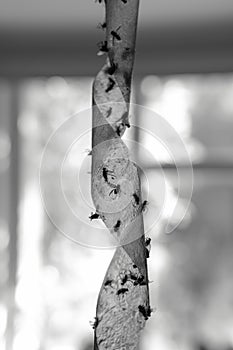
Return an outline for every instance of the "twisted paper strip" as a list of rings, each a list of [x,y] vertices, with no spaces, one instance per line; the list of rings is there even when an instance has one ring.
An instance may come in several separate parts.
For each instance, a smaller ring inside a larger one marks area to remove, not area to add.
[[[107,55],[107,62],[97,75],[93,85],[93,116],[92,147],[92,197],[96,210],[96,214],[101,218],[112,235],[116,238],[118,246],[106,274],[99,294],[96,312],[94,350],[104,349],[136,349],[139,341],[139,334],[150,314],[147,266],[146,258],[147,254],[145,243],[140,182],[137,166],[129,158],[128,150],[121,138],[127,126],[129,127],[128,115],[129,109],[131,78],[133,66],[138,9],[138,0],[106,0],[106,41],[103,45]]]

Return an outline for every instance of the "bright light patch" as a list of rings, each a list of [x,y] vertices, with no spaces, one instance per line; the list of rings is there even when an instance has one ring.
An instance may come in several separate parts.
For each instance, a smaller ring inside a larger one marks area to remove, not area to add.
[[[7,319],[7,311],[6,307],[2,304],[0,304],[0,340],[3,336],[4,338],[5,329],[6,331]]]
[[[39,349],[40,343],[38,338],[34,333],[34,332],[27,327],[21,331],[20,331],[17,333],[13,342],[13,350],[35,350]]]
[[[62,98],[66,96],[69,90],[68,87],[68,85],[65,79],[61,77],[57,76],[56,76],[48,79],[46,86],[47,87],[47,91],[50,97],[57,99]]]

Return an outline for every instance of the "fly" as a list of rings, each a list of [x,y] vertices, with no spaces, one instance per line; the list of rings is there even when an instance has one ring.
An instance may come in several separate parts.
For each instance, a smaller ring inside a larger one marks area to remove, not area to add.
[[[111,115],[112,111],[112,107],[110,107],[107,111],[107,113],[105,117],[107,118]]]
[[[92,222],[93,219],[97,219],[101,216],[99,214],[95,212],[94,214],[93,211],[89,217],[89,218]]]
[[[105,90],[106,93],[107,91],[107,93],[112,90],[115,84],[116,84],[114,80],[113,79],[109,77],[109,82],[108,86]]]
[[[122,278],[121,285],[123,285],[127,282],[128,278],[128,276],[126,275]]]
[[[117,295],[123,294],[127,292],[128,290],[128,288],[122,288],[117,291]]]
[[[138,308],[139,312],[144,316],[145,320],[148,320],[149,315],[148,314],[147,310],[146,309],[143,305],[139,305]]]
[[[92,151],[90,149],[86,149],[85,151],[85,153],[86,151],[88,156],[92,155]]]
[[[104,23],[99,23],[97,27],[98,28],[102,29],[103,31],[106,27],[106,22],[102,22]]]
[[[129,128],[130,126],[128,119],[128,112],[126,112],[122,115],[121,119],[124,125]]]
[[[121,222],[119,219],[114,226],[114,230],[116,233],[119,229],[121,224]]]
[[[118,66],[117,64],[113,62],[107,70],[107,73],[111,75],[113,75],[115,72]]]
[[[117,195],[120,191],[120,185],[119,184],[112,190],[111,191],[109,194],[110,197],[111,195],[112,194]]]
[[[111,286],[111,285],[113,281],[114,280],[108,280],[103,284],[106,286]]]
[[[112,30],[111,33],[111,34],[115,40],[116,39],[117,41],[121,41],[121,37],[120,36],[117,32]]]
[[[114,178],[113,173],[114,172],[109,170],[105,167],[103,167],[102,172],[103,172],[103,176],[105,181],[108,182],[108,173],[110,173],[111,174],[112,172],[112,180]]]
[[[151,247],[151,238],[147,237],[145,240],[146,255],[147,258],[149,258]]]
[[[117,126],[116,131],[117,135],[120,136],[121,136],[121,133],[124,128],[124,126],[121,122],[121,124]]]
[[[107,41],[102,41],[97,44],[99,49],[99,53],[98,51],[97,55],[100,56],[108,52],[108,50]]]
[[[136,204],[139,205],[139,196],[135,193],[134,192],[133,196]]]
[[[93,329],[96,329],[98,325],[98,318],[96,317],[94,317],[94,321],[90,321],[90,325],[91,325]]]
[[[145,211],[146,208],[149,203],[146,199],[142,204],[141,211]]]

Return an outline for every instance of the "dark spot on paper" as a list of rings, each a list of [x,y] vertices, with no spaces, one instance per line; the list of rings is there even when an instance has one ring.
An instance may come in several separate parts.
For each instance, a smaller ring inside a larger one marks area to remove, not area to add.
[[[108,74],[113,75],[114,74],[118,67],[118,65],[117,64],[113,62],[109,68],[108,66],[107,72]]]
[[[119,219],[114,226],[114,231],[117,232],[118,231],[121,224],[121,222]]]
[[[134,192],[133,196],[136,204],[139,205],[139,196],[135,193]]]
[[[100,215],[97,213],[91,213],[91,216],[90,214],[89,218],[92,222],[93,219],[98,219]]]
[[[121,283],[121,285],[123,285],[127,282],[128,278],[128,277],[129,276],[125,275],[122,280]]]
[[[113,281],[114,280],[107,280],[104,284],[104,286],[111,286],[111,285]]]
[[[113,37],[114,38],[119,41],[121,40],[121,38],[119,34],[115,31],[114,32],[112,29],[111,34]]]
[[[111,78],[109,78],[109,81],[108,86],[105,91],[105,92],[109,93],[108,92],[112,90],[115,84],[115,81]]]
[[[123,294],[127,292],[128,290],[128,288],[122,288],[117,291],[117,295]]]
[[[142,203],[141,211],[142,210],[143,212],[146,208],[149,202],[146,200]]]
[[[110,107],[107,111],[106,118],[107,118],[111,115],[112,111],[112,107]]]
[[[107,53],[108,52],[107,41],[102,41],[97,44],[97,45],[99,49],[99,51],[104,52],[102,53]]]

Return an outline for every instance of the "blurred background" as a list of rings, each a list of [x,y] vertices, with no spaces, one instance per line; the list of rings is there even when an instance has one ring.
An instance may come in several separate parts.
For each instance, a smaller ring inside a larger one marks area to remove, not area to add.
[[[155,228],[148,233],[152,239],[152,249],[149,264],[151,303],[154,312],[142,336],[139,350],[228,350],[233,349],[233,217],[233,8],[232,0],[159,0],[155,1],[143,0],[140,5],[140,11],[133,88],[133,101],[161,114],[183,139],[193,163],[194,181],[192,201],[182,223],[169,235],[163,231],[173,203],[177,197],[177,178],[176,166],[160,148],[151,147],[150,138],[139,130],[133,134],[134,140],[149,148],[157,161],[144,160],[143,167],[150,182],[150,204],[145,215],[145,225],[153,221],[156,205],[159,201],[159,184],[161,173],[158,169],[158,162],[162,166],[166,180],[167,208]],[[93,79],[105,60],[96,56],[98,42],[104,39],[104,33],[96,28],[104,18],[104,8],[92,0],[42,1],[27,0],[9,1],[0,0],[0,248],[0,350],[92,350],[93,332],[88,321],[93,320],[98,292],[113,251],[109,249],[93,249],[81,246],[62,236],[46,215],[41,199],[38,176],[42,152],[51,133],[72,115],[91,106],[91,86]],[[174,148],[179,165],[184,170],[190,166],[179,155],[179,150],[174,139]],[[53,165],[46,175],[47,184],[53,188]],[[150,130],[150,124],[146,125],[141,114],[136,115],[138,125]],[[54,210],[62,217],[62,204],[54,200]],[[54,149],[51,154],[51,165],[59,157],[59,149]],[[188,199],[181,193],[179,207],[185,206]],[[140,150],[135,147],[135,157],[140,158]],[[91,126],[91,120],[87,118],[87,128]],[[70,171],[76,169],[71,162]]]

